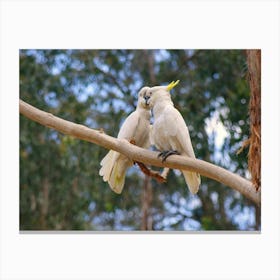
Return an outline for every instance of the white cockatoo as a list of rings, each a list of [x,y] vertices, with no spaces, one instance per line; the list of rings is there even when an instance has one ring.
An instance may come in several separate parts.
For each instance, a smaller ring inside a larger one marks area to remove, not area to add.
[[[180,112],[175,108],[171,99],[170,90],[176,86],[179,81],[170,83],[168,86],[158,86],[152,87],[145,91],[145,98],[152,109],[154,118],[154,121],[152,131],[152,142],[161,153],[159,154],[163,159],[164,162],[167,157],[173,154],[178,154],[189,157],[195,158],[195,156],[187,126]],[[201,182],[199,173],[181,170],[184,176],[189,189],[192,194],[197,193]]]
[[[121,139],[125,139],[134,144],[140,147],[145,148],[149,148],[150,144],[150,133],[151,129],[150,122],[150,109],[146,101],[145,97],[145,93],[150,87],[143,87],[138,94],[138,101],[136,110],[129,115],[126,119],[122,125],[118,134],[117,138]],[[133,165],[133,161],[120,153],[110,150],[100,163],[102,167],[99,172],[99,175],[103,177],[103,180],[108,183],[113,191],[119,194],[122,192],[124,186],[125,178],[126,173],[127,169]]]

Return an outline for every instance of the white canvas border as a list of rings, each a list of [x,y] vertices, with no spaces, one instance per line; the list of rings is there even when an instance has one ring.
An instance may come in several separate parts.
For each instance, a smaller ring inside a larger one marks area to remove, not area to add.
[[[146,1],[142,2],[116,1],[1,1],[1,157],[1,245],[1,279],[8,279],[255,279],[279,279],[279,211],[279,61],[279,1]],[[150,234],[29,234],[20,234],[18,222],[19,209],[18,200],[19,173],[18,152],[19,148],[18,99],[19,84],[18,77],[18,51],[21,48],[194,48],[262,48],[262,222],[262,234],[188,234],[173,235]]]

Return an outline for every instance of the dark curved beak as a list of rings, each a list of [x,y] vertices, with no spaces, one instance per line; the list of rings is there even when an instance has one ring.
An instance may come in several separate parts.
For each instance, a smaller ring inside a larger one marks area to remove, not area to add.
[[[148,96],[144,96],[146,106],[147,104],[148,106],[148,100],[151,98]]]

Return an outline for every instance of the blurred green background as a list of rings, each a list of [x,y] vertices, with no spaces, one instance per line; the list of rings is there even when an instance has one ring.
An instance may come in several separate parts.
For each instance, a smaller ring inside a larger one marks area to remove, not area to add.
[[[179,79],[180,83],[172,92],[172,97],[175,107],[180,111],[188,125],[193,145],[197,158],[212,162],[248,178],[246,148],[241,154],[235,155],[244,140],[248,138],[249,128],[248,106],[249,98],[249,88],[247,80],[246,56],[244,50],[162,50],[20,50],[20,98],[38,108],[54,114],[59,117],[96,129],[103,128],[106,133],[116,137],[123,120],[136,108],[137,94],[141,87],[167,84],[173,80]],[[139,230],[143,229],[172,231],[178,230],[260,230],[260,214],[253,204],[239,193],[213,180],[203,177],[200,191],[194,196],[189,193],[183,177],[178,170],[170,172],[167,183],[161,184],[144,176],[135,165],[127,173],[125,186],[122,195],[115,194],[98,174],[101,160],[108,151],[102,147],[67,136],[20,116],[20,230]]]

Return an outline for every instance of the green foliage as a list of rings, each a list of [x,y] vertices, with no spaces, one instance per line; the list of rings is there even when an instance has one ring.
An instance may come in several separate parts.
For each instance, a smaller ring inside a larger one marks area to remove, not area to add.
[[[249,90],[244,71],[246,65],[243,51],[239,50],[20,50],[20,97],[25,101],[41,109],[52,113],[62,118],[94,128],[103,128],[108,135],[117,136],[120,125],[130,112],[134,111],[138,89],[145,85],[166,84],[173,80],[181,79],[180,84],[173,90],[172,97],[175,105],[181,112],[189,128],[195,152],[198,158],[214,162],[244,176],[247,170],[246,151],[237,156],[236,152],[244,139],[248,137],[249,126],[248,113]],[[125,187],[122,195],[114,194],[98,174],[101,160],[108,151],[101,147],[59,133],[20,116],[20,229],[25,230],[139,230],[141,226],[141,206],[144,178],[136,167],[132,167],[127,174]],[[182,176],[172,171],[169,175],[167,183],[162,185],[152,180],[153,195],[152,206],[150,210],[153,220],[153,228],[159,230],[173,230],[196,229],[201,230],[254,229],[254,223],[243,224],[234,218],[242,213],[244,209],[249,209],[249,214],[254,215],[254,208],[251,203],[229,188],[207,178],[202,178],[202,186],[197,196],[192,197],[188,191]],[[206,133],[207,121],[214,118],[222,124],[228,134],[220,146],[215,145],[215,130],[212,134]]]

